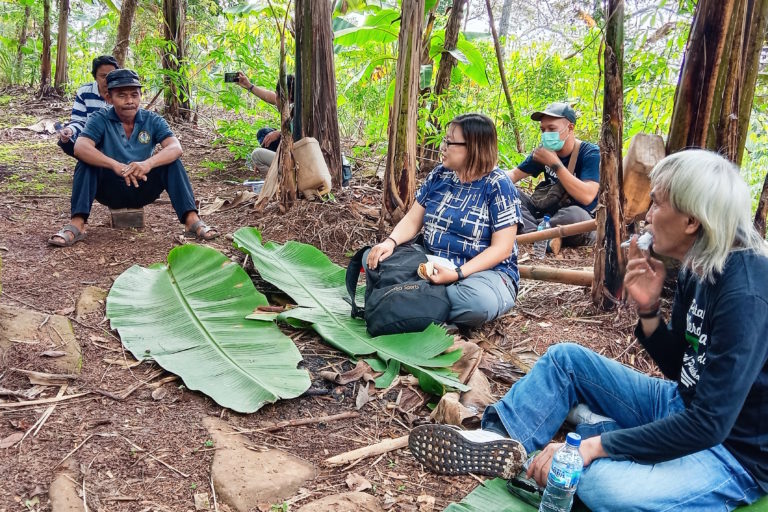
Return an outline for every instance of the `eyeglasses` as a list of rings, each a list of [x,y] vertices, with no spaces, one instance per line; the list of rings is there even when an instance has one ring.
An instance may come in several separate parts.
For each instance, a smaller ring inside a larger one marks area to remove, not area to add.
[[[444,138],[441,143],[440,146],[440,150],[444,150],[451,146],[465,146],[468,144],[465,142],[460,142],[452,141],[446,138]]]

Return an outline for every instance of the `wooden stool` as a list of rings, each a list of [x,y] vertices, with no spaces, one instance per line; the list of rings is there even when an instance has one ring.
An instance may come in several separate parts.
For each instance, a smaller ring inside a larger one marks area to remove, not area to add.
[[[112,228],[125,229],[129,228],[142,229],[144,226],[144,211],[142,207],[137,209],[110,209],[111,226]]]

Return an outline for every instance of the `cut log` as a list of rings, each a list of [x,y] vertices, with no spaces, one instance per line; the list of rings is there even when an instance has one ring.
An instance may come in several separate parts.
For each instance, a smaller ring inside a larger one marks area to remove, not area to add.
[[[569,284],[581,286],[591,286],[595,273],[591,270],[580,270],[566,269],[540,266],[518,265],[521,278],[562,283],[563,284]]]
[[[551,228],[519,235],[516,238],[518,244],[523,243],[532,243],[541,240],[546,240],[558,237],[565,237],[590,232],[596,230],[596,224],[595,220],[589,220],[571,224],[558,226]]]
[[[626,155],[623,161],[623,182],[625,201],[623,212],[625,222],[629,223],[645,215],[650,205],[650,194],[651,186],[649,174],[656,164],[665,157],[665,148],[662,136],[639,133],[632,138]]]

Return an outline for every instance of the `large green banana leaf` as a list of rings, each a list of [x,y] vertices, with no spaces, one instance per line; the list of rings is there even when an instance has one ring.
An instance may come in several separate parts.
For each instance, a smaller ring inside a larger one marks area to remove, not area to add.
[[[538,508],[527,503],[515,496],[507,490],[505,479],[498,478],[486,481],[477,487],[459,503],[451,503],[448,507],[444,509],[444,512],[486,512],[490,511],[501,512],[536,512]]]
[[[250,254],[262,278],[276,286],[291,297],[300,307],[289,310],[283,316],[308,322],[331,345],[353,356],[364,356],[374,354],[385,362],[398,361],[409,371],[418,377],[423,388],[433,394],[443,394],[446,388],[465,390],[470,389],[458,381],[448,369],[462,354],[459,350],[446,353],[454,341],[440,326],[432,325],[422,332],[372,337],[367,333],[364,321],[350,317],[350,305],[344,300],[348,296],[345,284],[345,269],[335,264],[321,251],[310,245],[290,241],[283,245],[270,242],[262,244],[261,235],[256,228],[241,228],[234,235],[235,246]]]
[[[273,322],[253,321],[244,319],[257,306],[267,304],[266,298],[255,289],[250,278],[242,268],[214,249],[193,245],[184,245],[169,252],[167,265],[156,265],[150,268],[132,266],[116,279],[107,298],[106,312],[113,328],[117,329],[124,345],[137,359],[152,358],[165,369],[180,376],[188,388],[201,391],[221,405],[243,413],[254,412],[264,405],[282,398],[294,398],[310,387],[309,373],[296,367],[302,356],[290,339]]]

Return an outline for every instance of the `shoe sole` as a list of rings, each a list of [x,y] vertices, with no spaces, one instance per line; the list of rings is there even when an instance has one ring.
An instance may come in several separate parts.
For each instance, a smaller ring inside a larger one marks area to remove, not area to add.
[[[431,472],[447,475],[459,475],[471,473],[495,477],[510,479],[519,473],[526,458],[525,448],[518,442],[511,439],[483,442],[475,442],[467,439],[457,430],[445,425],[424,425],[414,428],[409,437],[409,448],[414,457]]]

